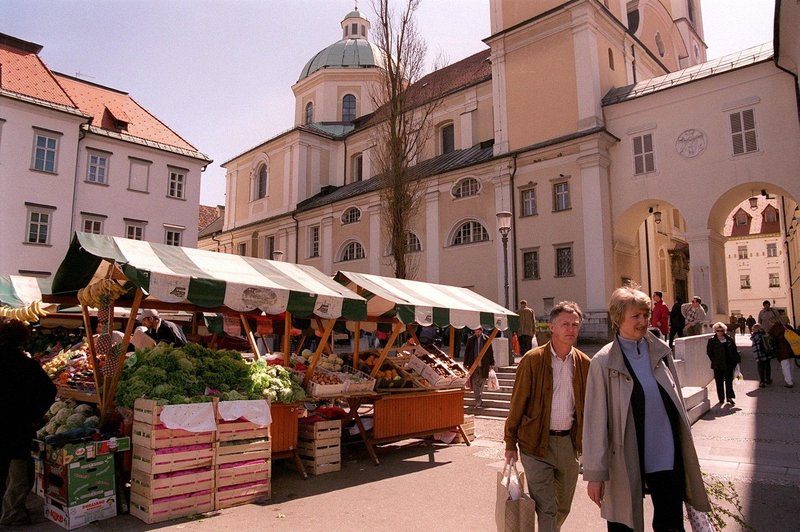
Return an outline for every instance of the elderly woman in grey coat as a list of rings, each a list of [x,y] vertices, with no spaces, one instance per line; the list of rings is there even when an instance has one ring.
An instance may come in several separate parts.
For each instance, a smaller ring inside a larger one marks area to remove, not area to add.
[[[583,433],[583,474],[590,499],[600,507],[602,517],[607,520],[609,531],[645,531],[643,505],[645,492],[650,494],[654,509],[652,528],[656,531],[683,531],[683,502],[687,503],[697,510],[707,513],[710,509],[671,352],[668,346],[648,332],[650,300],[646,293],[623,286],[611,295],[609,314],[616,333],[613,342],[605,346],[592,358],[587,385]]]

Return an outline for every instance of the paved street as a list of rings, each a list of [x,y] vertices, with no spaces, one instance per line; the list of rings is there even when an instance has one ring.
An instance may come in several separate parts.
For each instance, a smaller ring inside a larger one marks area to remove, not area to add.
[[[296,531],[412,531],[426,529],[441,531],[493,531],[496,475],[503,465],[502,420],[478,418],[476,422],[477,437],[472,446],[439,444],[429,441],[411,440],[379,448],[380,466],[372,465],[360,444],[344,447],[342,471],[303,480],[283,462],[275,463],[273,497],[263,505],[247,505],[198,519],[173,521],[159,525],[147,525],[127,515],[93,524],[81,530],[124,531],[161,530],[207,531],[232,530],[239,532],[269,530]],[[773,385],[759,390],[748,338],[740,336],[745,381],[737,389],[737,406],[713,409],[694,425],[694,435],[704,471],[735,482],[747,521],[760,531],[800,531],[800,423],[800,387],[785,389],[778,364],[773,363]],[[606,529],[597,509],[587,497],[585,483],[580,479],[572,512],[563,528],[564,532],[585,532]],[[16,530],[54,531],[63,530],[48,521]],[[598,346],[587,346],[586,351],[593,354]],[[800,368],[795,368],[796,380],[800,380]],[[712,385],[708,395],[717,397]],[[29,503],[41,505],[33,496]],[[726,530],[739,530],[739,526],[729,526]]]

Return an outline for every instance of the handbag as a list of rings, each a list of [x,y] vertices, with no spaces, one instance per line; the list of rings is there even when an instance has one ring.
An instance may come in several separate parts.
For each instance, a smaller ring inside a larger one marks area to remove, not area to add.
[[[794,331],[790,329],[786,328],[784,332],[784,337],[790,345],[795,357],[800,357],[800,336]]]
[[[489,372],[487,380],[487,389],[490,391],[496,391],[500,390],[499,380],[495,371],[492,368]]]
[[[515,462],[510,463],[506,462],[502,472],[497,472],[497,496],[495,514],[495,519],[498,532],[518,532],[534,530],[536,521],[535,502],[524,491],[524,473],[519,473]]]
[[[696,510],[689,504],[685,502],[685,508],[692,532],[716,532],[708,517],[707,513]]]

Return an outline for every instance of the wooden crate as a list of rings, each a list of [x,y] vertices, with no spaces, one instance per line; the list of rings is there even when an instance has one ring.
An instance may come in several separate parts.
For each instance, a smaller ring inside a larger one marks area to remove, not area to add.
[[[464,421],[461,426],[470,441],[475,440],[475,428],[474,415],[470,415],[464,414]],[[456,436],[452,443],[465,443],[465,442],[460,433],[456,433]]]
[[[202,470],[195,470],[174,476],[161,478],[155,478],[155,476],[137,469],[131,471],[131,492],[136,493],[147,499],[152,500],[206,490],[214,490],[214,470],[209,467]]]
[[[307,440],[315,440],[335,438],[341,438],[341,420],[333,420],[331,421],[319,421],[312,424],[299,423],[298,428],[298,439]]]
[[[307,473],[314,475],[318,475],[340,471],[341,469],[341,460],[333,461],[327,461],[323,462],[316,460],[308,460],[300,458]]]
[[[157,453],[165,449],[156,450],[134,445],[132,455],[132,468],[152,475],[182,470],[213,466],[215,455],[214,449],[211,444],[207,448],[186,450],[170,453]]]
[[[236,463],[219,465],[214,469],[215,481],[217,489],[224,487],[268,480],[271,478],[271,461],[268,459],[263,459],[256,463],[252,460]]]
[[[310,459],[316,459],[335,456],[338,461],[341,455],[341,441],[339,437],[316,440],[307,440],[299,439],[297,450],[301,458]]]
[[[228,421],[217,419],[217,441],[229,441],[260,438],[268,438],[269,434],[269,427],[265,426],[261,427],[251,422],[243,420]]]
[[[155,400],[139,398],[135,400],[133,409],[134,421],[139,421],[151,425],[157,425],[161,424],[160,419],[160,415],[162,408]]]
[[[271,496],[271,483],[269,479],[238,485],[225,487],[216,491],[214,498],[215,509],[219,509],[226,508],[257,501],[263,499],[269,499]]]
[[[170,447],[175,447],[183,445],[204,444],[209,444],[214,442],[214,432],[205,432],[195,433],[180,429],[169,429],[161,425],[154,425],[141,421],[134,421],[132,431],[132,441],[133,445],[153,449],[158,449]]]
[[[215,462],[217,465],[254,460],[264,459],[269,460],[271,455],[271,442],[267,439],[243,441],[240,443],[224,445],[220,443],[215,444]]]
[[[169,497],[162,499],[149,499],[135,492],[131,492],[130,507],[130,514],[149,524],[211,511],[214,509],[214,490],[204,490],[175,498]]]

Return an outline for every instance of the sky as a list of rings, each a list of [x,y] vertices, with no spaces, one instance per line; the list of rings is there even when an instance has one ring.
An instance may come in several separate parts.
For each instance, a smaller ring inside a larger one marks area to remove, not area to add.
[[[201,204],[224,205],[225,170],[219,165],[293,126],[294,98],[291,88],[305,63],[317,52],[341,38],[340,20],[355,7],[353,0],[0,0],[0,32],[44,46],[40,56],[50,69],[125,92],[200,151],[214,160],[202,175]],[[448,65],[487,47],[481,40],[489,35],[489,0],[423,0],[416,21],[427,42],[429,71],[439,56]],[[701,0],[708,60],[772,40],[774,0]],[[359,7],[369,18],[373,15],[368,0],[361,0]]]

